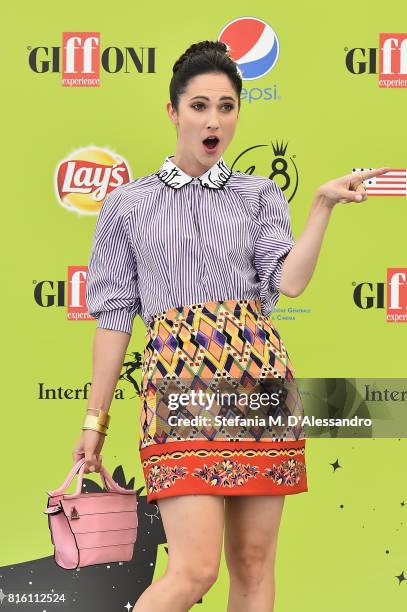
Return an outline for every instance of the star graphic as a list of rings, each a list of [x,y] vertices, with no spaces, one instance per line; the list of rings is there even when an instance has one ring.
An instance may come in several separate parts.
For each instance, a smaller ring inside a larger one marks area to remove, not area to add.
[[[6,599],[6,596],[2,589],[0,587],[0,604],[2,604],[4,599],[5,597]]]
[[[339,463],[339,462],[338,458],[335,462],[330,464],[334,468],[334,472],[337,470],[335,469],[342,468],[342,467]]]
[[[128,601],[127,604],[124,606],[127,610],[127,612],[131,611],[129,610],[133,607]]]
[[[399,582],[400,585],[402,581],[407,580],[407,579],[404,575],[404,572],[403,572],[399,575],[395,577],[398,578]]]

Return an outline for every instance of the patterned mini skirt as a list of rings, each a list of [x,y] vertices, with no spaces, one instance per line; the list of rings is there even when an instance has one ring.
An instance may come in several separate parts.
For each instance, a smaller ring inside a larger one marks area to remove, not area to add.
[[[146,486],[147,502],[156,504],[159,499],[172,496],[194,494],[223,495],[285,495],[308,491],[305,458],[305,436],[301,424],[287,426],[287,417],[297,417],[294,422],[301,422],[303,410],[290,358],[278,332],[271,320],[262,314],[260,300],[231,300],[213,301],[172,308],[152,317],[147,327],[142,372],[140,396],[141,404],[139,449]]]

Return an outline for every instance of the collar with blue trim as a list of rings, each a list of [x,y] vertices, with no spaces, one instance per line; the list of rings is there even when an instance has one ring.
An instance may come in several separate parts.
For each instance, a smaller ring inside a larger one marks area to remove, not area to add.
[[[178,189],[190,183],[197,178],[202,186],[208,188],[219,189],[223,187],[231,176],[232,171],[225,162],[222,157],[210,168],[205,173],[198,177],[192,177],[180,169],[172,160],[173,156],[167,156],[159,170],[155,174],[168,186]]]

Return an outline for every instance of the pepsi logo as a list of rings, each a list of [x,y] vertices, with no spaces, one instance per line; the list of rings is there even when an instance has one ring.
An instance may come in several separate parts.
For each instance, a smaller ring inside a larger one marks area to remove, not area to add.
[[[262,77],[272,70],[276,63],[279,55],[279,42],[276,34],[269,24],[259,18],[251,17],[239,17],[229,22],[221,31],[218,37],[219,41],[224,43],[229,46],[230,54],[238,66],[242,74],[242,79],[249,80],[257,79]]]

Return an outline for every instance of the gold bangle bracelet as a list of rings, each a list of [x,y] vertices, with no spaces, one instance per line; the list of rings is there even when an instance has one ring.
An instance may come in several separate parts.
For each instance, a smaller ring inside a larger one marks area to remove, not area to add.
[[[107,412],[100,409],[98,415],[98,420],[99,424],[109,426],[110,419],[110,415]]]
[[[82,430],[93,430],[98,432],[105,436],[107,435],[106,431],[105,431],[98,427],[82,427]]]
[[[108,426],[103,423],[100,422],[100,415],[96,416],[92,414],[86,414],[83,423],[84,427],[100,427],[103,429],[108,429]]]
[[[110,415],[106,412],[108,411],[103,411],[102,409],[98,409],[88,408],[88,410],[93,410],[97,412],[97,415],[86,415],[89,416],[94,416],[98,418],[98,423],[102,425],[106,425],[108,428],[110,421]]]

